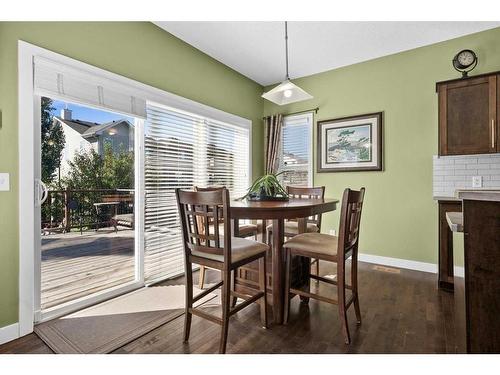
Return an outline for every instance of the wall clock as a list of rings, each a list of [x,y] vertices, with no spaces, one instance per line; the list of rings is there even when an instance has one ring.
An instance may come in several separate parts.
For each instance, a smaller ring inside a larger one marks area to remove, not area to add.
[[[462,73],[462,77],[464,78],[468,76],[468,72],[472,71],[477,65],[478,59],[475,53],[472,50],[466,49],[461,51],[456,54],[452,61],[454,68],[458,71]]]

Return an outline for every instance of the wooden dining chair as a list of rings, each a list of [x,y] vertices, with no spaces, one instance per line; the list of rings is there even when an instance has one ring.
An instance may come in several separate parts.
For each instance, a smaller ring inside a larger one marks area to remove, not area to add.
[[[325,186],[317,187],[299,187],[287,186],[286,190],[290,198],[299,199],[324,199],[325,191]],[[322,215],[320,214],[306,218],[306,232],[321,232],[321,225]],[[298,221],[294,219],[285,221],[285,226],[284,233],[285,238],[290,238],[296,236],[298,233]],[[272,237],[272,225],[270,225],[266,228],[267,232],[267,242],[269,245]],[[319,259],[313,259],[310,265],[316,264],[316,274],[319,275]]]
[[[238,233],[237,237],[241,237],[244,238],[249,237],[253,237],[257,242],[258,228],[257,224],[248,223],[243,224],[238,224]],[[205,266],[200,265],[199,274],[199,278],[198,285],[200,289],[204,289],[206,270]],[[224,186],[219,186],[203,187],[193,186],[194,191],[216,191],[225,188]],[[209,222],[209,229],[213,234],[214,230],[213,223]],[[222,218],[219,225],[220,226],[219,231],[223,231],[224,220],[223,222]],[[202,224],[202,231],[204,227]],[[201,218],[197,219],[201,221]]]
[[[361,324],[361,318],[358,293],[357,270],[359,229],[365,189],[361,187],[360,191],[345,189],[342,202],[339,233],[339,237],[318,233],[306,233],[298,235],[285,242],[284,247],[286,254],[285,289],[284,323],[288,323],[290,307],[290,297],[292,293],[303,297],[316,299],[325,302],[338,305],[338,310],[344,339],[346,344],[350,344],[350,337],[347,320],[347,310],[353,303],[358,324]],[[337,276],[336,280],[327,279],[318,275],[310,275],[310,278],[337,286],[337,300],[307,291],[291,288],[290,281],[291,258],[298,255],[337,263]],[[346,261],[351,256],[351,285],[345,284]],[[346,298],[346,289],[351,291],[349,298]]]
[[[229,317],[254,302],[260,302],[260,314],[263,327],[267,329],[267,297],[265,281],[266,269],[266,254],[269,248],[267,244],[243,238],[231,237],[230,218],[230,200],[228,190],[224,188],[214,191],[197,192],[176,189],[176,195],[182,230],[185,261],[186,291],[185,323],[184,330],[184,342],[189,341],[192,314],[221,325],[221,335],[219,349],[219,353],[225,353],[227,344]],[[257,260],[259,264],[259,291],[252,295],[237,295],[245,301],[231,307],[231,273],[239,267]],[[193,296],[193,284],[192,269],[193,263],[220,270],[221,274],[221,281],[196,296]],[[193,304],[221,286],[222,318],[208,313],[198,308],[194,308]],[[221,219],[224,223],[223,232],[219,231]],[[214,227],[213,233],[208,229],[211,221]],[[201,231],[200,217],[205,230]]]

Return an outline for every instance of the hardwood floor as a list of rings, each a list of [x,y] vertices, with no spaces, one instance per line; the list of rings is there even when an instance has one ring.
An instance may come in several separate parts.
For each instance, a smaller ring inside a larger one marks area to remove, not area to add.
[[[261,329],[258,305],[246,308],[231,318],[227,353],[455,353],[453,301],[453,294],[437,290],[436,274],[405,270],[398,273],[384,267],[377,267],[371,264],[360,263],[359,276],[360,301],[363,324],[357,328],[353,309],[348,310],[348,319],[353,343],[348,346],[343,343],[336,307],[311,300],[309,306],[301,304],[297,298],[293,298],[289,325],[284,326],[271,325],[268,330]],[[183,316],[158,328],[118,349],[113,353],[218,353],[220,327],[205,320],[193,316],[190,344],[182,344]],[[0,353],[51,353],[50,349],[35,335],[31,334],[0,347]],[[322,275],[335,273],[335,269],[321,263]],[[322,287],[321,293],[335,293],[331,286]],[[212,281],[218,277],[216,271],[208,271],[207,275]],[[173,284],[182,283],[182,279],[167,282]],[[313,280],[312,287],[317,285]]]

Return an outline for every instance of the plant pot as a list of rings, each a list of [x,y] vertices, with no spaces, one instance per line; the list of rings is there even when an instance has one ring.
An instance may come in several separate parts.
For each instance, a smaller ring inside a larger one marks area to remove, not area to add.
[[[261,191],[260,194],[256,193],[250,193],[247,199],[251,201],[288,201],[290,197],[286,196],[285,196],[278,195],[280,196],[272,195],[268,195]]]

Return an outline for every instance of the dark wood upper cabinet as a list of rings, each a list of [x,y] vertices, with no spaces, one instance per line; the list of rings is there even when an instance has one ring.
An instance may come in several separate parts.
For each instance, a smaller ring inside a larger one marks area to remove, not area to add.
[[[439,155],[456,155],[494,153],[500,150],[498,146],[499,130],[497,115],[500,111],[500,103],[497,93],[500,89],[500,81],[498,73],[437,83],[437,88],[439,99]]]

